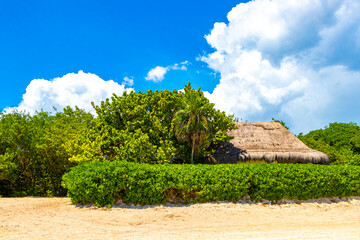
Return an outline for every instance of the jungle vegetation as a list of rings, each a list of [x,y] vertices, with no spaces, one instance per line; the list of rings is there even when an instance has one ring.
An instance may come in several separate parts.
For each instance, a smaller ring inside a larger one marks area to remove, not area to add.
[[[87,162],[106,161],[125,161],[141,163],[166,163],[176,160],[185,163],[194,163],[201,162],[202,158],[213,151],[212,147],[218,143],[231,138],[226,132],[234,127],[234,117],[218,110],[205,98],[201,89],[194,90],[189,83],[184,87],[184,91],[170,91],[124,92],[122,96],[115,95],[98,105],[92,104],[96,112],[96,117],[78,108],[73,109],[68,107],[54,115],[41,111],[32,115],[22,112],[15,112],[0,115],[0,195],[64,195],[65,191],[61,186],[61,177],[73,167],[79,164]]]
[[[193,89],[189,83],[182,91],[169,91],[125,92],[120,96],[115,94],[98,105],[93,104],[97,116],[80,109],[68,107],[54,114],[41,111],[32,115],[22,112],[0,113],[0,195],[5,196],[64,196],[67,192],[61,185],[61,177],[75,166],[85,163],[123,161],[141,163],[157,164],[178,162],[183,163],[201,163],[205,156],[214,151],[214,146],[221,142],[232,138],[226,132],[234,128],[236,119],[232,116],[215,109],[200,89]],[[299,134],[298,138],[310,147],[328,154],[332,164],[360,165],[360,127],[354,123],[332,123],[323,129],[316,130],[306,134]],[[272,119],[284,125],[283,121]]]

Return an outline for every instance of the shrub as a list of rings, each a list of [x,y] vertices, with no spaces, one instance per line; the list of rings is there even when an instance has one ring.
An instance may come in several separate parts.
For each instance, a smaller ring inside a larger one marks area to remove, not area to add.
[[[157,204],[177,201],[184,202],[237,201],[248,195],[253,200],[267,199],[273,201],[286,198],[293,199],[306,199],[324,197],[339,197],[360,195],[360,167],[354,166],[330,166],[287,164],[241,165],[172,165],[168,164],[160,165],[141,164],[120,161],[116,162],[102,162],[90,163],[75,167],[68,173],[63,176],[62,186],[68,189],[68,195],[74,203],[88,204],[93,203],[97,206],[111,205],[120,199],[125,203],[142,204]]]

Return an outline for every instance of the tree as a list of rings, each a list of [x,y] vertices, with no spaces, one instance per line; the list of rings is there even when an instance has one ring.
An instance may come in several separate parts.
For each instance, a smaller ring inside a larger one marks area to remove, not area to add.
[[[111,99],[107,99],[97,106],[93,105],[98,116],[92,128],[85,133],[80,135],[71,145],[76,147],[72,154],[71,161],[78,162],[105,161],[114,161],[123,160],[144,163],[165,163],[176,157],[188,160],[191,156],[201,157],[208,153],[210,144],[229,139],[226,131],[234,127],[233,117],[214,109],[214,105],[207,100],[200,89],[196,91],[188,84],[185,88],[187,93],[183,93],[176,90],[172,91],[162,91],[132,92],[128,93],[124,92],[122,96],[113,95]],[[204,116],[194,126],[190,124],[187,130],[192,131],[192,137],[182,138],[183,131],[174,123],[184,117],[185,110],[196,111],[198,116]],[[190,145],[185,139],[191,139]]]
[[[191,156],[191,164],[193,164],[194,154],[198,154],[200,151],[200,147],[209,133],[212,115],[211,113],[213,110],[214,105],[208,102],[206,98],[203,97],[203,93],[200,91],[200,87],[196,92],[189,84],[184,87],[185,94],[184,92],[183,100],[180,106],[180,109],[175,113],[174,118],[175,134],[177,138],[181,141],[185,141],[189,143],[192,147]]]
[[[97,118],[93,127],[86,133],[80,136],[74,141],[73,146],[80,146],[80,151],[74,151],[70,160],[77,162],[106,161],[114,161],[121,160],[132,161],[142,163],[160,163],[165,162],[172,158],[176,152],[173,141],[177,141],[171,132],[171,122],[180,102],[180,96],[177,91],[150,91],[144,92],[140,91],[137,93],[133,91],[129,93],[125,92],[120,97],[113,93],[112,99],[107,99],[97,106],[93,104],[97,114]]]
[[[204,97],[203,93],[200,89],[196,90],[192,89],[190,83],[184,87],[184,93],[182,93],[182,101],[180,105],[180,109],[175,113],[173,122],[174,124],[174,132],[179,141],[186,142],[191,146],[191,164],[194,164],[194,155],[197,155],[202,152],[204,153],[206,149],[211,145],[209,144],[216,142],[216,134],[219,133],[219,135],[224,134],[222,131],[234,128],[233,120],[233,116],[227,116],[214,108],[214,104],[210,103],[208,99]],[[229,136],[225,133],[225,138]],[[221,140],[227,140],[228,138]]]
[[[314,130],[305,135],[301,133],[298,136],[298,138],[311,148],[326,153],[329,157],[331,163],[336,164],[343,164],[360,165],[360,127],[355,123],[336,123],[331,123],[323,129]]]
[[[91,114],[77,108],[74,110],[69,107],[60,112],[52,115],[42,111],[37,113],[32,116],[26,113],[18,112],[14,112],[7,114],[3,114],[0,119],[0,184],[6,184],[8,189],[10,188],[15,195],[64,195],[65,191],[61,186],[61,178],[64,173],[70,170],[74,163],[69,162],[69,155],[66,148],[68,142],[91,124],[93,117]],[[5,194],[10,194],[8,190]]]

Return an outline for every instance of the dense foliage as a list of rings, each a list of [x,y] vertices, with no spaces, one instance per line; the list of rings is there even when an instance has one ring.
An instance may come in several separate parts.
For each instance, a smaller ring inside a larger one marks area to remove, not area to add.
[[[324,168],[320,166],[276,165],[245,166],[241,165],[202,166],[182,165],[150,165],[137,163],[160,163],[175,162],[200,163],[204,156],[212,152],[215,145],[231,138],[226,132],[235,127],[234,118],[218,110],[204,96],[202,90],[192,89],[189,83],[182,91],[168,91],[126,92],[121,96],[114,95],[95,108],[98,117],[79,109],[68,107],[54,115],[42,111],[33,115],[17,112],[6,114],[0,113],[0,196],[49,195],[65,195],[66,191],[61,185],[61,177],[73,167],[81,163],[94,162],[102,162],[77,167],[64,177],[64,184],[74,202],[95,203],[99,205],[110,204],[118,198],[129,203],[149,204],[171,201],[171,197],[185,201],[237,200],[246,195],[256,200],[262,198],[277,200],[285,197],[305,199],[311,197],[329,196],[358,195],[359,168],[349,166]],[[310,147],[328,154],[332,164],[360,165],[360,127],[353,123],[333,123],[324,129],[319,129],[297,137]],[[283,121],[272,119],[286,126]]]
[[[70,156],[67,150],[67,144],[85,128],[89,126],[93,120],[93,116],[77,108],[75,110],[68,107],[52,116],[45,112],[39,112],[31,116],[25,113],[16,112],[0,115],[0,195],[64,195],[65,191],[61,186],[61,176],[70,169],[74,164],[68,160]]]
[[[132,92],[128,93],[124,92],[121,97],[114,94],[112,98],[102,102],[99,106],[94,106],[97,114],[96,125],[89,131],[80,135],[73,144],[75,151],[70,150],[72,154],[71,162],[111,161],[123,160],[142,163],[160,163],[167,162],[174,157],[181,158],[189,163],[195,148],[195,156],[198,160],[211,151],[210,145],[232,138],[227,134],[227,130],[235,128],[233,116],[228,116],[223,112],[215,109],[200,89],[194,91],[189,84],[184,87],[184,92],[172,91],[162,91]],[[206,132],[203,126],[206,121]],[[194,109],[199,111],[188,111]]]
[[[193,163],[194,155],[202,157],[207,153],[207,148],[212,144],[216,144],[225,140],[228,140],[227,130],[235,128],[233,122],[235,118],[228,117],[223,113],[214,109],[214,104],[210,103],[208,99],[204,97],[203,92],[198,89],[197,91],[191,88],[190,84],[184,87],[184,93],[180,93],[182,100],[179,104],[179,109],[175,114],[173,118],[174,134],[180,142],[185,142],[192,148],[191,153],[191,163]]]
[[[209,146],[230,138],[227,134],[227,130],[234,127],[233,117],[214,109],[214,105],[207,100],[200,89],[194,91],[189,84],[184,87],[184,92],[170,91],[125,92],[122,96],[113,95],[111,99],[104,101],[98,106],[93,105],[97,114],[96,119],[92,115],[77,108],[74,110],[69,107],[54,115],[44,112],[39,112],[31,116],[27,113],[15,112],[7,114],[0,113],[0,195],[64,195],[65,191],[60,184],[62,175],[76,165],[83,162],[127,160],[135,162],[160,163],[167,162],[175,158],[190,162],[191,154],[194,149],[196,161],[213,150]],[[188,122],[179,123],[180,116],[179,112],[185,113],[190,107],[202,109],[200,113],[188,112]],[[186,128],[176,125],[184,123],[191,127]],[[195,100],[197,106],[192,106],[193,101],[186,101],[189,99]],[[206,120],[206,132],[201,128]],[[193,120],[201,118],[202,122]]]
[[[68,195],[74,203],[80,203],[85,204],[94,203],[98,206],[110,205],[119,200],[125,203],[144,204],[156,204],[168,202],[196,202],[219,201],[237,201],[248,195],[253,200],[265,199],[274,201],[286,198],[291,199],[305,199],[325,197],[338,197],[360,195],[360,166],[335,166],[307,165],[292,164],[226,165],[155,165],[132,163],[124,161],[117,162],[99,162],[81,165],[74,168],[63,177],[63,186],[68,189]]]
[[[323,129],[316,130],[312,131],[305,135],[301,134],[298,135],[298,138],[311,148],[325,153],[329,156],[330,162],[334,164],[341,164],[360,165],[360,127],[355,123],[338,123],[336,122],[331,124]]]

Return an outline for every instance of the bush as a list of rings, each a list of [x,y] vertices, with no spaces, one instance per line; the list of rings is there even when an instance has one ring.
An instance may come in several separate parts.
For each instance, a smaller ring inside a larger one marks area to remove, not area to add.
[[[64,188],[68,189],[68,195],[74,203],[88,204],[93,203],[97,206],[110,205],[121,199],[124,203],[145,204],[158,204],[168,202],[197,202],[220,201],[237,201],[248,195],[253,200],[267,199],[273,201],[284,199],[306,199],[324,197],[360,196],[360,167],[354,166],[330,166],[287,164],[241,165],[154,165],[133,163],[119,161],[117,162],[100,162],[85,164],[74,168],[68,173],[64,175],[62,184]]]

